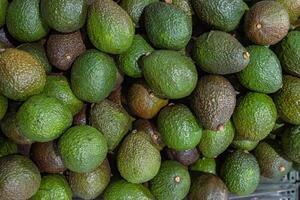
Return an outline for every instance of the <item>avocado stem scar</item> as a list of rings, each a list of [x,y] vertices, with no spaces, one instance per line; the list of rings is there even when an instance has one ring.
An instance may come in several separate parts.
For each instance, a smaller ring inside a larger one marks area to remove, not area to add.
[[[285,167],[284,166],[280,166],[279,169],[280,172],[284,172],[285,171]]]
[[[176,183],[179,183],[181,179],[179,176],[175,176],[174,179]]]
[[[259,22],[256,26],[257,29],[261,29],[262,27],[262,26]]]
[[[249,59],[250,55],[250,53],[248,52],[244,52],[243,54],[243,58],[246,60],[247,59]]]

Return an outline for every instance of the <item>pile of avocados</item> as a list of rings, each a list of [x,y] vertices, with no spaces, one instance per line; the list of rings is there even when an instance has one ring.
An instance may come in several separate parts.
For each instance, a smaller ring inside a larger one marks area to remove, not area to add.
[[[76,199],[133,200],[227,200],[231,195],[244,196],[255,192],[262,178],[278,181],[292,170],[300,170],[300,0],[50,0],[0,0],[0,200],[69,200]]]

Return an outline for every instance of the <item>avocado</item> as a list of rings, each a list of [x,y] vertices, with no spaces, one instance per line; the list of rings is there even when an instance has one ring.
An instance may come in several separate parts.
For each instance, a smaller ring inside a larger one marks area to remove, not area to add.
[[[120,7],[117,3],[112,0],[96,0],[89,8],[88,14],[87,25],[88,34],[89,38],[95,47],[100,50],[107,53],[114,54],[120,54],[128,50],[132,44],[134,36],[135,29],[134,28],[134,24],[131,19],[127,12]]]
[[[89,119],[88,121],[89,108],[87,104],[84,104],[82,108],[73,118],[73,125],[84,125],[88,124]]]
[[[48,75],[46,79],[46,83],[43,91],[42,94],[47,96],[56,98],[56,99],[60,100],[61,103],[71,111],[72,115],[74,115],[78,113],[82,107],[83,106],[83,102],[76,97],[73,93],[70,87],[68,80],[65,76],[61,75]]]
[[[71,126],[72,122],[72,115],[71,111],[60,102],[60,101],[53,97],[49,97],[42,95],[35,95],[28,99],[19,109],[16,116],[16,122],[17,126],[22,134],[27,138],[33,141],[38,142],[45,142],[53,140],[59,137],[65,130]]]
[[[281,3],[286,9],[288,12],[291,25],[292,24],[296,24],[297,21],[299,16],[300,16],[300,1],[298,0],[277,0],[277,2]]]
[[[278,180],[282,178],[284,176],[291,170],[292,166],[292,162],[286,158],[279,144],[274,140],[268,140],[264,141],[261,141],[255,149],[254,151],[254,155],[256,158],[260,167],[261,175],[265,177]]]
[[[214,158],[210,158],[202,157],[203,158],[199,158],[190,168],[191,171],[198,171],[203,173],[207,173],[216,174],[216,160]]]
[[[143,12],[145,7],[152,3],[160,1],[158,0],[121,0],[120,2],[120,6],[128,13],[134,23],[136,27],[139,27]]]
[[[285,130],[281,138],[282,146],[282,148],[284,152],[288,157],[290,159],[295,162],[296,162],[300,163],[300,143],[299,145],[300,137],[300,126],[293,126],[295,127],[290,127]]]
[[[219,131],[213,131],[208,129],[204,129],[202,135],[202,137],[198,146],[199,150],[202,154],[204,156],[208,158],[214,158],[216,157],[225,151],[229,146],[233,140],[234,138],[235,133],[235,129],[230,119],[222,128],[221,126]]]
[[[175,99],[179,99],[190,95],[195,88],[197,83],[198,77],[196,68],[193,62],[190,58],[183,55],[175,51],[167,50],[156,50],[149,55],[143,58],[142,64],[142,68],[144,77],[150,88],[154,94],[161,98]]]
[[[3,95],[13,100],[24,101],[29,97],[36,94],[40,93],[43,89],[45,85],[46,79],[46,74],[44,69],[41,63],[33,57],[30,53],[21,50],[9,48],[0,53],[0,89]]]
[[[196,115],[206,129],[213,130],[217,131],[223,129],[226,122],[230,119],[235,107],[236,103],[236,93],[233,87],[229,81],[225,78],[221,76],[217,75],[207,75],[200,78],[196,88],[193,93],[191,100],[191,106]]]
[[[258,146],[259,141],[254,141],[243,139],[241,139],[235,138],[232,143],[231,146],[232,147],[236,149],[241,150],[251,151],[256,148],[257,144]]]
[[[245,16],[244,25],[245,32],[248,38],[254,43],[260,45],[273,45],[277,43],[283,39],[288,33],[290,26],[289,15],[286,9],[279,2],[273,1],[263,0],[265,1],[260,1],[252,6]]]
[[[233,116],[233,120],[236,130],[236,136],[242,139],[250,140],[255,141],[261,140],[267,137],[272,130],[274,126],[276,121],[277,115],[276,107],[271,97],[265,94],[252,92],[248,92],[245,96],[242,97],[234,111]]]
[[[133,130],[141,131],[144,132],[150,136],[152,144],[160,151],[165,147],[165,144],[160,133],[158,131],[155,123],[153,123],[153,121],[146,120],[142,119],[139,119],[135,121],[133,125]]]
[[[52,199],[59,200],[72,200],[72,192],[70,187],[67,181],[63,175],[55,174],[53,175],[47,175],[42,177],[40,187],[38,191],[36,192],[34,196],[29,199],[30,200]]]
[[[117,146],[123,138],[132,127],[132,123],[134,120],[126,111],[123,107],[119,105],[108,100],[103,100],[102,102],[92,105],[90,113],[90,124],[97,129],[103,134],[107,141],[108,146],[108,150],[112,152]]]
[[[7,9],[6,18],[6,25],[9,33],[16,39],[21,42],[31,42],[39,40],[47,35],[49,31],[49,27],[46,24],[44,20],[41,16],[40,5],[40,0],[13,0],[9,5]]]
[[[139,81],[132,84],[129,88],[127,93],[127,97],[128,107],[131,113],[138,117],[145,119],[150,119],[156,116],[157,114],[160,110],[162,108],[168,104],[168,100],[157,97],[150,89],[148,85],[144,82],[143,81]]]
[[[12,154],[16,154],[17,152],[17,145],[12,141],[11,140],[0,136],[0,157],[1,157]]]
[[[256,159],[252,154],[238,150],[229,154],[225,159],[222,165],[220,174],[222,179],[228,188],[229,192],[239,195],[248,195],[254,192],[259,184],[260,178],[260,169],[258,163]]]
[[[200,124],[194,115],[188,107],[182,104],[175,105],[170,105],[162,109],[159,114],[157,120],[157,124],[159,132],[160,132],[165,143],[168,147],[177,150],[188,150],[194,148],[199,144],[202,134],[202,128]]]
[[[108,149],[106,140],[102,133],[96,129],[90,126],[86,125],[78,125],[80,126],[75,126],[67,130],[60,138],[58,142],[58,150],[65,166],[72,171],[80,173],[86,172],[90,172],[94,170],[103,162],[106,157]]]
[[[144,55],[148,55],[149,54],[154,50],[147,42],[142,36],[138,34],[134,36],[132,45],[131,46],[128,50],[118,56],[118,65],[121,71],[126,74],[126,75],[134,78],[138,78],[142,77],[142,72],[139,61]]]
[[[227,188],[223,181],[218,177],[212,174],[207,173],[197,177],[192,183],[189,195],[188,196],[188,200],[202,200],[206,199],[221,200],[228,200],[229,198],[229,193]]]
[[[59,32],[67,33],[69,32],[73,32],[81,28],[85,24],[87,12],[87,4],[85,0],[41,0],[41,13],[43,18],[49,26]]]
[[[5,24],[6,10],[8,6],[9,2],[8,4],[8,0],[0,0],[0,27],[1,27]]]
[[[280,62],[275,53],[267,47],[263,46],[255,45],[247,47],[247,49],[251,56],[250,61],[247,67],[238,73],[239,80],[243,86],[253,91],[264,93],[273,93],[279,90],[282,86],[282,71],[281,67]]]
[[[196,40],[194,45],[193,54],[194,59],[201,69],[209,73],[214,74],[230,74],[238,72],[244,69],[248,65],[251,55],[247,51],[237,39],[231,35],[225,32],[219,31],[212,31],[201,34]]]
[[[81,35],[80,31],[77,31],[73,33],[63,34],[51,34],[48,39],[47,42],[47,55],[52,65],[61,70],[65,71],[71,68],[72,65],[76,58],[80,55],[86,51],[86,48]]]
[[[2,120],[6,113],[8,108],[8,99],[2,95],[0,95],[0,120]]]
[[[43,66],[46,73],[50,73],[52,69],[52,66],[51,66],[47,57],[45,48],[44,47],[40,42],[35,42],[37,43],[26,43],[22,44],[16,48],[25,51],[29,53],[40,62]]]
[[[96,103],[101,101],[105,99],[109,94],[112,90],[116,83],[117,77],[117,68],[113,59],[108,55],[97,50],[92,49],[87,51],[78,57],[73,65],[71,73],[71,86],[72,90],[77,97],[82,100],[92,103]]]
[[[239,24],[245,12],[248,8],[247,4],[242,1],[244,0],[234,0],[236,1],[228,0],[215,0],[211,1],[203,0],[195,0],[191,2],[193,2],[193,6],[195,11],[199,18],[215,28],[224,31],[229,32],[235,30]]]
[[[155,200],[154,196],[151,193],[148,188],[147,188],[141,184],[136,184],[128,182],[124,180],[117,180],[119,181],[112,182],[105,191],[103,196],[105,200],[124,200],[129,199],[148,200]]]
[[[190,187],[191,182],[189,173],[187,168],[181,164],[175,161],[173,161],[167,160],[162,163],[160,169],[158,173],[150,182],[150,190],[155,197],[159,200],[167,200],[182,199],[188,194]]]
[[[155,147],[151,142],[151,137],[144,132],[138,131],[134,131],[128,135],[123,141],[119,149],[117,157],[117,166],[120,173],[123,178],[128,181],[132,183],[143,183],[148,181],[155,177],[159,170],[161,163],[161,156],[159,150],[155,148]]]
[[[274,99],[277,109],[280,118],[287,122],[295,125],[299,125],[300,123],[300,107],[299,107],[297,102],[299,102],[300,100],[300,79],[292,76],[286,75],[283,78],[283,87],[275,94]]]
[[[57,142],[55,141],[52,141],[48,142],[41,143],[37,142],[33,144],[32,144],[30,152],[31,154],[31,158],[36,164],[39,169],[40,172],[45,173],[63,173],[66,169],[64,165],[58,152],[57,146]]]
[[[276,52],[283,68],[287,73],[298,77],[300,78],[300,68],[298,64],[300,61],[300,56],[298,52],[300,52],[300,31],[292,31],[277,45]]]
[[[181,9],[182,9],[191,19],[194,14],[194,11],[192,5],[192,1],[190,0],[171,0],[171,2],[170,3]],[[167,2],[169,1],[165,0],[166,3],[169,3]]]
[[[162,49],[179,50],[185,47],[188,43],[191,38],[192,32],[192,21],[190,17],[181,9],[174,5],[163,2],[156,2],[151,4],[146,7],[144,12],[145,18],[144,20],[146,32],[149,39],[154,46]]]
[[[168,157],[170,160],[174,160],[177,161],[183,165],[187,166],[191,165],[197,161],[199,157],[199,153],[197,149],[198,148],[195,148],[187,150],[177,151],[173,149],[167,148],[166,152],[167,152]]]
[[[38,191],[41,181],[41,177],[40,173],[35,165],[31,160],[24,156],[18,155],[9,155],[0,158],[0,195],[3,200],[19,200],[28,199],[34,195]]]
[[[70,185],[74,194],[78,197],[85,199],[94,199],[100,195],[108,185],[110,181],[111,173],[111,171],[109,163],[107,159],[105,159],[100,166],[93,171],[92,172],[84,173],[78,173],[70,171],[68,178],[69,182]]]

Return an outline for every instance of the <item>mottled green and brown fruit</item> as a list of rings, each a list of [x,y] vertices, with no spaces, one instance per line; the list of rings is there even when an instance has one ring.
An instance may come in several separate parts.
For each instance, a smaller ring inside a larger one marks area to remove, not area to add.
[[[111,171],[109,163],[107,159],[105,159],[100,166],[93,171],[86,173],[78,173],[70,171],[68,176],[68,180],[72,190],[74,194],[78,197],[85,199],[94,199],[100,195],[108,185],[110,181],[111,173]]]
[[[284,6],[279,3],[275,1],[269,1],[265,0],[257,3],[252,7],[246,15],[244,24],[245,32],[247,36],[253,43],[261,45],[273,45],[277,43],[283,39],[288,33],[290,26],[289,15],[287,11]]]
[[[41,176],[39,170],[31,160],[24,156],[16,155],[9,155],[0,158],[0,195],[3,200],[19,200],[28,199],[34,195],[38,191],[40,184],[41,180]]]
[[[150,119],[156,116],[156,115],[160,110],[162,108],[168,104],[168,100],[157,97],[150,89],[146,83],[142,82],[134,82],[130,87],[128,91],[127,98],[128,106],[132,114],[133,114],[138,117],[145,119]]]
[[[73,32],[79,29],[85,24],[87,12],[87,4],[85,0],[41,0],[41,14],[43,18],[49,26],[57,31],[65,33],[68,32]]]
[[[184,165],[187,166],[191,165],[197,161],[199,157],[199,153],[197,149],[198,148],[195,148],[188,150],[177,151],[173,149],[167,148],[166,152],[167,152],[168,157],[170,160],[174,160],[179,162]]]
[[[202,128],[200,124],[194,115],[188,107],[182,104],[175,105],[170,105],[161,110],[158,116],[157,120],[157,124],[159,132],[160,132],[165,143],[168,147],[177,150],[188,150],[194,148],[199,144],[202,134]]]
[[[0,0],[0,27],[2,27],[5,23],[6,14],[6,10],[8,6],[8,0]]]
[[[254,151],[254,155],[256,158],[260,167],[261,175],[269,178],[278,180],[288,173],[291,170],[292,166],[292,162],[288,159],[287,159],[282,150],[280,146],[276,141],[271,140],[267,140],[265,141],[261,141],[255,149]]]
[[[296,125],[300,125],[300,79],[292,76],[286,75],[283,78],[283,87],[275,94],[274,99],[277,109],[280,118],[289,123]]]
[[[87,25],[88,34],[89,38],[95,47],[104,52],[112,54],[119,54],[124,52],[129,49],[132,44],[134,36],[135,29],[132,20],[125,10],[124,10],[115,2],[111,0],[96,0],[89,8],[88,16]]]
[[[206,199],[221,200],[228,200],[229,196],[229,193],[227,188],[223,181],[218,177],[212,174],[203,174],[196,178],[192,183],[189,195],[188,196],[188,200],[202,200]]]
[[[109,100],[104,100],[97,104],[93,104],[91,108],[90,115],[90,121],[91,125],[103,133],[107,141],[109,151],[113,151],[121,141],[123,138],[132,127],[132,123],[134,119],[130,116],[122,106],[115,103]]]
[[[295,162],[300,163],[300,126],[295,126],[287,129],[286,130],[283,134],[281,138],[282,146],[282,148],[284,152],[291,160]]]
[[[51,64],[55,66],[57,68],[61,70],[65,71],[71,68],[71,66],[75,60],[78,56],[85,52],[86,48],[81,35],[80,31],[77,31],[73,33],[63,34],[51,34],[48,39],[47,42],[47,55]]]
[[[46,80],[46,76],[45,71],[41,63],[37,60],[30,54],[22,50],[14,49],[9,48],[4,50],[5,51],[0,52],[0,90],[3,95],[13,100],[25,100],[29,97],[36,94],[40,93],[43,89],[45,85]]]
[[[40,172],[45,173],[61,173],[65,171],[66,169],[62,161],[57,149],[57,145],[56,141],[49,141],[51,142],[39,143],[34,143],[31,147],[31,158],[36,164],[39,169]]]
[[[277,118],[277,114],[276,107],[271,97],[265,94],[259,93],[249,92],[246,96],[242,97],[237,106],[234,112],[233,116],[233,120],[236,130],[236,135],[238,138],[250,140],[255,141],[261,140],[267,137],[272,130],[275,124]]]
[[[21,42],[31,42],[36,41],[46,36],[49,32],[49,28],[46,24],[44,20],[41,16],[40,5],[40,0],[13,0],[9,5],[7,9],[6,16],[6,25],[9,33],[16,39]]]
[[[151,137],[147,133],[139,131],[134,131],[128,135],[122,143],[119,149],[117,157],[117,166],[120,173],[123,178],[132,183],[143,183],[148,181],[154,178],[158,172],[161,164],[161,156],[159,150],[152,144]]]
[[[16,154],[17,152],[17,146],[14,142],[9,139],[5,138],[1,136],[0,137],[0,157],[1,157],[12,154]]]
[[[158,48],[164,49],[179,50],[185,47],[188,43],[191,38],[192,32],[192,19],[181,9],[174,5],[163,2],[156,2],[147,6],[144,11],[145,19],[144,18],[146,32],[149,39],[154,46]]]
[[[82,108],[73,118],[73,125],[84,125],[88,124],[89,120],[88,118],[89,116],[89,108],[87,104],[84,104]]]
[[[190,95],[195,88],[197,83],[198,77],[196,67],[191,59],[175,51],[165,50],[158,50],[153,52],[149,55],[143,58],[142,63],[143,75],[150,88],[154,93],[156,95],[161,98],[176,99],[183,98]]]
[[[197,38],[194,46],[193,55],[194,59],[201,69],[209,73],[216,74],[229,74],[238,72],[244,69],[248,65],[251,55],[247,51],[237,39],[231,35],[227,33],[219,31],[211,31],[201,35]]]
[[[277,2],[281,3],[287,10],[289,15],[290,23],[293,24],[297,22],[298,18],[300,15],[300,0],[277,0]]]
[[[193,1],[192,1],[194,9],[199,18],[215,28],[227,32],[232,31],[237,28],[243,16],[245,11],[249,9],[248,8],[247,4],[242,1],[244,0],[234,0],[236,1],[228,0],[215,0],[211,1],[207,0],[195,0]]]
[[[235,107],[236,103],[236,93],[233,87],[229,81],[225,78],[221,76],[215,75],[208,75],[203,77],[199,80],[198,84],[193,94],[191,102],[192,107],[196,115],[206,129],[215,130],[219,130],[224,129],[225,123],[230,119]]]

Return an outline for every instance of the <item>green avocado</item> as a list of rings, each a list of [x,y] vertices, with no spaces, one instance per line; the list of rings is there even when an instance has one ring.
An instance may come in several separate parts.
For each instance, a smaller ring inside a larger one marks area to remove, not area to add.
[[[5,24],[6,10],[8,6],[9,2],[8,4],[8,0],[0,0],[0,27],[1,27]]]

